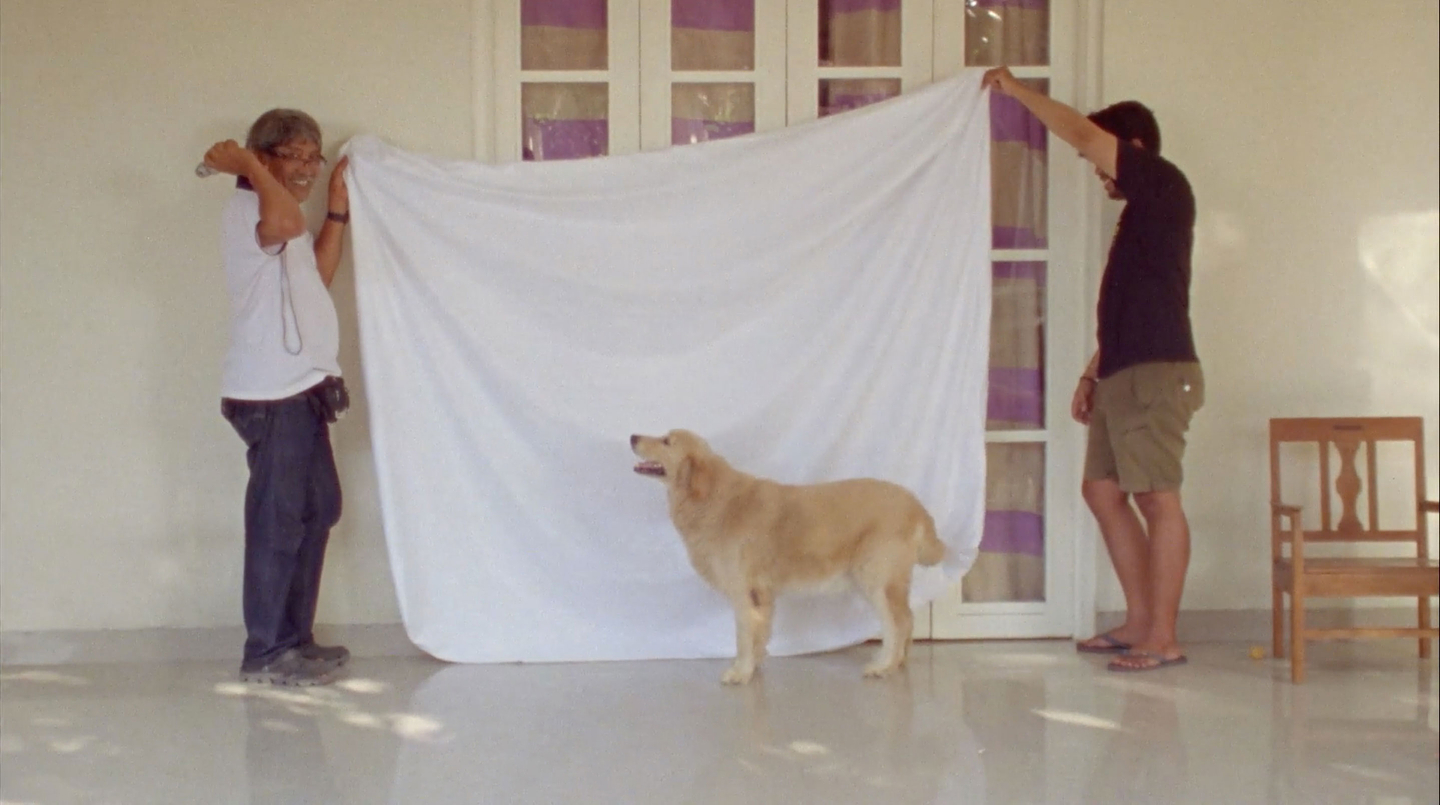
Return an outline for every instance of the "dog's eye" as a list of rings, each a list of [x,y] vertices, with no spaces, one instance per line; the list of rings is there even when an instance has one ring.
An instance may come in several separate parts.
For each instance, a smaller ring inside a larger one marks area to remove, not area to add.
[[[671,440],[668,436],[663,438],[662,442],[665,446],[669,446],[671,444]]]

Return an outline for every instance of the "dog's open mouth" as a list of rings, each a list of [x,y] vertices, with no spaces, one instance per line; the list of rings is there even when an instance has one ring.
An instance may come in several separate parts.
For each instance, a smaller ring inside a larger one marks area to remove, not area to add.
[[[634,471],[639,474],[660,477],[664,477],[666,473],[662,464],[655,461],[643,461],[635,464]]]

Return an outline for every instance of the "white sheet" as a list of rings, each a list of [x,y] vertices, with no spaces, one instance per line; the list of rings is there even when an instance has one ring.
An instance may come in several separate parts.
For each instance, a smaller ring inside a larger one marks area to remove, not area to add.
[[[438,658],[466,663],[722,657],[733,655],[733,620],[725,601],[695,574],[668,519],[661,483],[633,473],[628,436],[684,426],[701,434],[739,469],[791,483],[870,475],[906,484],[929,507],[951,552],[941,568],[917,569],[912,599],[929,602],[970,568],[980,538],[984,506],[984,420],[990,308],[988,106],[976,70],[881,104],[790,129],[632,156],[498,166],[428,159],[363,135],[348,143],[354,256],[363,366],[386,538],[403,620],[412,642]],[[879,623],[854,593],[780,599],[771,650],[778,655],[834,649],[876,635]]]

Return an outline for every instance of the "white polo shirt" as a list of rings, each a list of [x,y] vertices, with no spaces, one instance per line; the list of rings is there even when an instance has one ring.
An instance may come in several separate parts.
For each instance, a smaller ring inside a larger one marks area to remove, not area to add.
[[[225,274],[231,309],[230,339],[222,377],[222,397],[247,400],[277,400],[302,392],[330,375],[341,376],[338,360],[339,334],[335,307],[316,265],[313,236],[308,231],[277,248],[261,249],[256,229],[260,219],[259,196],[252,190],[238,187],[222,215],[222,240]]]

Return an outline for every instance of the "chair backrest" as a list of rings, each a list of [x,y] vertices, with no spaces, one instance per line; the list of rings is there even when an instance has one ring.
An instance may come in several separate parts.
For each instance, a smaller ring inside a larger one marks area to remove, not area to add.
[[[1420,509],[1426,495],[1423,426],[1422,417],[1377,417],[1373,418],[1276,418],[1270,420],[1271,503],[1299,503],[1281,500],[1281,446],[1288,443],[1313,443],[1319,446],[1319,531],[1304,530],[1304,540],[1322,542],[1414,542],[1419,557],[1428,558],[1428,519]],[[1377,443],[1404,442],[1413,446],[1415,525],[1405,530],[1379,529]],[[1272,516],[1272,536],[1276,544],[1291,539],[1288,530],[1282,527],[1280,516]],[[1334,474],[1333,496],[1330,486],[1332,445],[1340,461],[1339,472]],[[1358,505],[1361,491],[1366,490],[1366,518],[1361,520]],[[1357,467],[1357,457],[1364,450],[1365,476],[1363,480]],[[1341,505],[1337,518],[1331,499],[1336,497]]]

